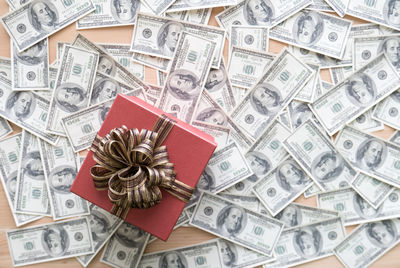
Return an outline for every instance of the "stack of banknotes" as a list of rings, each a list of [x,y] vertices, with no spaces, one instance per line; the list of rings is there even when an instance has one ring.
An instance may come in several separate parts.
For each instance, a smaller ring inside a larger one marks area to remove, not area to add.
[[[400,0],[294,0],[284,1],[262,0],[34,0],[7,0],[10,11],[0,19],[11,40],[11,58],[0,57],[0,177],[17,228],[44,217],[53,217],[54,223],[7,230],[6,234],[13,266],[20,266],[75,257],[85,268],[104,247],[100,261],[114,267],[236,267],[290,267],[334,255],[347,268],[367,267],[400,242]],[[69,192],[83,159],[118,93],[137,97],[213,136],[218,145],[175,227],[195,227],[215,235],[215,239],[185,247],[144,254],[147,245],[156,240],[153,236]],[[56,59],[49,63],[49,37],[74,22],[77,30],[132,25],[132,40],[130,44],[96,43],[87,38],[83,32],[76,35],[71,43],[59,42],[56,46]],[[271,39],[288,45],[276,54],[268,52]],[[317,199],[317,207],[303,205],[295,202],[301,196]],[[373,132],[385,129],[394,134],[388,139],[377,137]],[[320,70],[329,70],[333,83],[321,80]],[[146,83],[145,70],[157,77],[156,84]],[[364,21],[360,25],[342,17],[346,14]],[[216,21],[219,27],[208,25],[213,8]],[[358,225],[352,232],[346,233],[345,226]],[[22,132],[14,133],[12,126],[22,127]],[[228,53],[223,55],[225,45]]]

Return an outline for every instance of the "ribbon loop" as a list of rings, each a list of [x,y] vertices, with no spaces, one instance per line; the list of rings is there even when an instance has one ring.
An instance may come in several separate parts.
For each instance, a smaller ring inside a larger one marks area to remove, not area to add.
[[[110,200],[114,205],[111,211],[113,214],[124,219],[131,208],[145,209],[156,205],[161,202],[162,198],[160,187],[184,202],[188,202],[192,194],[194,189],[180,181],[176,180],[176,173],[173,163],[169,162],[167,147],[161,145],[172,129],[174,124],[172,120],[165,115],[161,115],[155,124],[152,131],[144,129],[140,131],[137,129],[129,129],[125,126],[113,129],[104,137],[96,136],[91,147],[93,154],[93,158],[97,163],[90,170],[96,190],[108,190],[108,195]]]

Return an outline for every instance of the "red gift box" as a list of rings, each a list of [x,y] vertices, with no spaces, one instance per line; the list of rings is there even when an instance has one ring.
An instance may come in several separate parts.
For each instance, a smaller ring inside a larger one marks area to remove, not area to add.
[[[176,179],[192,187],[195,187],[201,174],[203,171],[216,147],[213,137],[200,131],[184,122],[170,116],[176,123],[162,145],[166,145],[168,150],[169,160],[173,163],[177,174]],[[124,220],[165,241],[167,240],[171,232],[185,205],[185,203],[167,192],[161,188],[163,197],[161,202],[156,206],[146,209],[136,209],[132,208]],[[103,138],[111,129],[124,125],[129,128],[145,129],[152,130],[155,123],[159,117],[164,112],[135,97],[131,97],[119,94],[115,100],[98,134]],[[110,212],[113,205],[109,199],[107,190],[101,191],[96,190],[90,172],[90,168],[97,163],[93,159],[93,152],[90,150],[71,188],[72,192],[102,208]]]

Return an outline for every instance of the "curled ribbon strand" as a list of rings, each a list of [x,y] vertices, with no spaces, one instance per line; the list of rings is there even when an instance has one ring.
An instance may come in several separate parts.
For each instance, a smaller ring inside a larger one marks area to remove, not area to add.
[[[93,153],[93,158],[97,163],[90,170],[96,190],[108,190],[108,194],[110,201],[114,204],[111,213],[119,217],[124,219],[131,208],[147,209],[160,203],[162,198],[161,187],[182,201],[188,202],[194,190],[195,189],[176,179],[176,173],[173,163],[169,162],[167,147],[161,145],[170,132],[174,125],[174,121],[163,114],[156,122],[152,131],[144,129],[140,131],[137,129],[129,129],[125,126],[113,129],[104,137],[96,136],[91,147]]]

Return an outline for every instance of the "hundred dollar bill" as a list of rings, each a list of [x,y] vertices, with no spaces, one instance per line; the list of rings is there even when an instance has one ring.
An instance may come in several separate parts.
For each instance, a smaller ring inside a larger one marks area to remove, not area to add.
[[[331,83],[320,79],[320,87],[317,87],[317,89],[315,93],[314,100],[317,99],[324,94],[330,90],[330,89],[335,85]]]
[[[49,114],[46,121],[46,131],[53,134],[60,135],[65,135],[64,131],[61,124],[61,119],[70,114],[81,110],[89,106],[94,81],[96,74],[97,64],[99,60],[99,56],[98,53],[90,52],[73,46],[65,45],[58,69],[58,72],[54,87],[53,94],[50,104],[49,110]]]
[[[299,196],[304,193],[305,190],[310,187],[313,181],[291,157],[287,157],[274,169],[256,183],[253,187],[253,193],[259,198],[262,203],[268,210],[271,215],[275,216]]]
[[[264,0],[261,2],[253,0],[246,0],[238,3],[238,4],[231,7],[216,15],[216,19],[219,25],[229,31],[232,25],[258,25],[270,28],[278,24],[312,3],[312,0],[288,1],[279,1],[279,2],[268,0]]]
[[[200,98],[204,86],[211,66],[213,56],[216,51],[216,43],[202,38],[190,33],[184,31],[180,34],[180,38],[177,44],[178,51],[172,60],[170,70],[164,87],[159,100],[157,107],[174,116],[188,123],[192,121],[194,115],[194,111]]]
[[[342,60],[337,59],[327,56],[326,55],[314,52],[307,49],[289,45],[289,50],[297,57],[307,63],[317,65],[322,69],[338,67],[348,66],[352,64],[352,62],[348,63],[343,63]]]
[[[344,17],[346,13],[347,7],[350,0],[325,0],[328,5],[330,5],[339,16]]]
[[[316,183],[315,183],[309,187],[304,193],[304,197],[306,198],[310,198],[310,197],[315,195],[321,192],[322,192],[322,191]]]
[[[85,254],[93,253],[94,248],[89,224],[86,218],[78,218],[70,220],[47,224],[26,228],[7,231],[6,234],[12,260],[14,266],[20,266],[51,261],[63,259]]]
[[[171,18],[178,20],[184,20],[193,23],[207,25],[210,18],[211,13],[212,9],[211,8],[207,8],[205,9],[186,10],[184,11],[172,12],[164,13],[165,16]]]
[[[318,126],[317,120],[313,114],[312,113],[308,105],[304,102],[294,100],[293,99],[288,106],[289,118],[290,125],[292,130],[296,129],[309,119],[313,120]]]
[[[219,149],[227,145],[229,136],[230,130],[229,128],[208,123],[198,121],[194,121],[191,125],[204,132],[212,136],[217,144],[217,149]]]
[[[371,132],[380,130],[384,129],[384,127],[383,123],[373,118],[374,107],[378,107],[376,106],[380,104],[379,102],[378,104],[365,112],[358,117],[356,119],[349,123],[347,125],[365,132]]]
[[[155,106],[158,101],[159,98],[161,94],[161,92],[163,88],[160,86],[148,84],[148,88],[145,93],[147,102],[154,106]]]
[[[20,7],[25,4],[32,1],[33,0],[6,0],[6,1],[9,6],[10,10],[15,10],[15,9]]]
[[[140,261],[147,244],[150,235],[142,230],[126,222],[123,222],[116,231],[106,244],[105,248],[101,257],[101,262],[105,263],[114,267],[118,267],[122,268],[129,267],[134,268],[138,267]]]
[[[378,24],[383,25],[396,30],[400,30],[400,21],[398,17],[399,13],[399,9],[396,2],[390,1],[381,1],[371,4],[367,1],[352,0],[354,1],[349,1],[346,13],[351,16],[355,17],[371,22]]]
[[[357,173],[353,168],[340,153],[340,150],[334,146],[330,140],[317,126],[313,121],[308,120],[283,142],[283,145],[288,152],[303,169],[323,191],[331,190],[347,186]]]
[[[235,99],[237,103],[240,103],[249,91],[249,89],[233,86],[232,87],[234,93]]]
[[[1,117],[0,118],[0,139],[1,139],[6,136],[12,133],[13,131],[13,130],[8,122],[8,121]]]
[[[44,131],[46,119],[48,117],[49,105],[50,101],[30,91],[12,91],[11,86],[11,81],[5,77],[0,75],[0,92],[2,97],[0,99],[0,116],[6,119],[20,127],[34,134],[40,138],[51,144],[56,144],[58,139],[57,136],[49,134]]]
[[[244,48],[233,46],[231,50],[230,59],[227,67],[228,71],[229,78],[233,86],[241,87],[249,89],[254,87],[260,78],[265,72],[275,57],[274,55],[265,52],[261,52]]]
[[[53,94],[55,82],[57,77],[58,69],[59,68],[49,66],[49,86],[50,90],[40,90],[34,91],[35,93],[36,94],[45,99],[50,103]]]
[[[292,127],[290,123],[288,108],[284,108],[286,109],[283,109],[281,113],[279,115],[277,119],[280,122],[289,130],[292,131]]]
[[[365,174],[399,188],[400,186],[400,147],[392,143],[386,141],[353,128],[346,126],[338,135],[336,139],[336,147],[347,160],[352,163],[353,166],[361,171]]]
[[[22,132],[21,145],[21,150],[19,158],[18,174],[16,183],[15,206],[15,212],[37,215],[51,216],[51,209],[49,201],[43,166],[39,150],[39,141],[37,137],[23,130]]]
[[[335,86],[337,84],[354,73],[353,72],[352,66],[347,66],[345,67],[339,67],[331,68],[329,69],[332,80]]]
[[[188,246],[165,251],[157,252],[143,255],[138,265],[129,267],[136,268],[134,267],[143,268],[153,268],[170,267],[170,264],[174,265],[177,267],[199,267],[216,268],[223,267],[221,263],[220,256],[220,250],[216,240],[213,240],[202,243]]]
[[[136,62],[138,63],[149,67],[167,73],[170,62],[170,60],[153,56],[142,54],[140,53],[130,52],[134,54],[132,54],[132,61]]]
[[[248,249],[239,245],[232,243],[224,239],[221,238],[217,239],[220,251],[220,256],[223,266],[220,267],[231,268],[250,268],[265,264],[274,261],[276,257],[270,257],[256,252]]]
[[[385,97],[389,95],[399,87],[400,77],[388,59],[384,54],[379,54],[376,58],[344,80],[338,84],[327,93],[312,103],[310,107],[327,132],[332,135],[342,128],[345,124],[351,122]]]
[[[280,111],[285,108],[312,76],[312,70],[298,59],[285,48],[273,61],[257,83],[248,93],[241,102],[236,107],[231,114],[232,119],[252,138],[257,139],[279,114]]]
[[[387,198],[391,194],[395,188],[392,186],[362,173],[359,173],[358,175],[350,184],[355,191],[366,201],[376,210]]]
[[[319,11],[331,12],[335,12],[326,2],[325,0],[312,0],[312,4],[308,6],[307,5],[307,9],[309,9]]]
[[[12,90],[49,90],[49,67],[48,44],[48,40],[47,38],[29,48],[21,52],[18,52],[12,41],[11,44],[11,53],[12,81]]]
[[[395,144],[400,145],[400,131],[395,131],[391,137],[390,138],[390,142],[394,143]]]
[[[71,1],[66,4],[61,0],[50,1],[46,0],[35,0],[30,3],[23,6],[7,14],[1,18],[2,23],[13,41],[16,48],[19,52],[23,51],[28,48],[41,41],[47,37],[74,22],[87,14],[95,10],[95,6],[91,0]]]
[[[85,215],[89,214],[88,202],[71,192],[70,189],[78,172],[78,168],[76,159],[77,155],[73,151],[68,140],[65,138],[61,138],[56,147],[42,141],[39,142],[40,153],[44,168],[44,173],[47,185],[53,218],[55,220],[61,219],[69,217]]]
[[[0,75],[1,75],[5,77],[10,80],[11,80],[11,60],[10,58],[2,57],[0,55]]]
[[[285,229],[297,227],[324,220],[338,217],[339,213],[333,210],[329,210],[298,204],[293,202],[286,207],[273,218],[279,220],[285,224]]]
[[[96,8],[95,12],[89,14],[80,19],[76,23],[76,30],[107,27],[111,27],[129,25],[133,25],[135,21],[136,14],[141,6],[139,1],[133,1],[117,0],[105,2],[101,0],[92,0]]]
[[[288,19],[282,24],[275,27],[270,30],[270,38],[276,40],[313,51],[328,56],[339,59],[343,57],[352,22],[348,20],[343,19],[327,14],[309,10],[302,10]]]
[[[345,237],[346,233],[342,221],[340,217],[337,217],[301,226],[284,230],[274,250],[277,261],[263,266],[265,268],[273,268],[290,267],[322,258],[333,255],[333,248]]]
[[[229,77],[229,75],[226,69],[225,64],[223,59],[221,59],[220,68],[218,69],[211,69],[209,73],[204,87],[211,97],[228,113],[233,110],[236,105],[236,103],[231,83]]]
[[[225,30],[215,27],[190,23],[183,21],[176,20],[139,13],[138,12],[131,45],[131,50],[135,52],[159,57],[163,58],[172,59],[176,48],[180,48],[177,44],[179,35],[184,31],[216,43],[216,47],[212,62],[212,68],[219,68],[225,41]]]
[[[123,222],[121,219],[111,214],[107,211],[91,203],[89,207],[90,211],[90,215],[86,216],[88,222],[90,227],[93,243],[94,253],[80,256],[76,257],[79,262],[86,268],[89,264],[101,249],[108,240],[114,233]]]
[[[376,209],[375,209],[351,188],[345,188],[343,189],[335,190],[330,192],[320,193],[318,194],[317,201],[320,208],[338,211],[343,220],[345,226],[380,220],[389,219],[400,217],[400,212],[399,208],[400,200],[400,191],[396,190],[390,194],[388,198]]]
[[[399,116],[400,108],[400,90],[396,90],[398,91],[395,91],[388,97],[384,100],[377,104],[372,114],[372,118],[378,121],[398,130],[400,129],[400,114]]]
[[[234,243],[268,256],[272,256],[274,248],[277,242],[283,228],[283,223],[264,215],[249,210],[223,198],[204,192],[201,197],[194,213],[191,219],[190,224],[198,228],[216,235]]]
[[[230,143],[217,151],[213,153],[213,154],[208,163],[208,164],[203,172],[203,176],[206,176],[210,182],[210,186],[208,190],[212,193],[217,193],[222,191],[228,188],[236,183],[245,179],[253,174],[244,156],[241,152],[238,146],[234,143]]]
[[[146,5],[146,7],[150,10],[152,14],[160,15],[166,11],[175,1],[176,0],[142,0],[142,4]]]
[[[386,220],[362,224],[354,230],[341,242],[333,249],[334,253],[346,268],[363,268],[367,267],[400,242],[400,237],[399,233],[400,227],[400,219],[394,219],[390,220]]]
[[[15,208],[14,204],[15,202],[16,189],[17,185],[18,165],[20,156],[21,144],[21,139],[22,133],[17,134],[9,137],[0,141],[0,159],[1,163],[0,168],[0,177],[6,197],[8,202],[15,222],[17,227],[25,224],[39,219],[43,217],[38,215],[18,214],[14,212]]]
[[[264,52],[268,52],[269,44],[269,28],[261,26],[250,26],[236,25],[232,25],[230,32],[230,37],[229,41],[230,46],[244,47],[251,50],[255,50]]]
[[[282,161],[288,154],[282,146],[282,143],[291,133],[283,124],[276,120],[275,120],[254,143],[248,150],[245,156],[248,163],[249,163],[250,167],[254,174],[245,180],[238,183],[226,191],[235,194],[247,195],[252,194],[252,186],[259,180],[264,177]]]
[[[166,11],[166,13],[173,12],[188,10],[200,9],[227,6],[231,6],[237,4],[237,0],[205,0],[201,1],[195,0],[176,0]]]
[[[144,65],[141,64],[133,61],[132,58],[134,53],[133,52],[129,50],[131,45],[127,44],[99,44],[101,47],[122,65],[132,73],[138,78],[143,81],[145,81],[145,69]]]
[[[258,198],[254,195],[250,196],[251,195],[239,195],[222,192],[217,194],[219,196],[233,202],[234,203],[240,206],[261,214],[267,215],[272,217],[268,211],[267,211]]]
[[[308,64],[307,63],[308,67],[314,71],[314,72],[311,78],[297,94],[294,99],[297,100],[310,103],[313,101],[315,93],[316,88],[319,81],[319,77],[320,69],[318,65]]]

